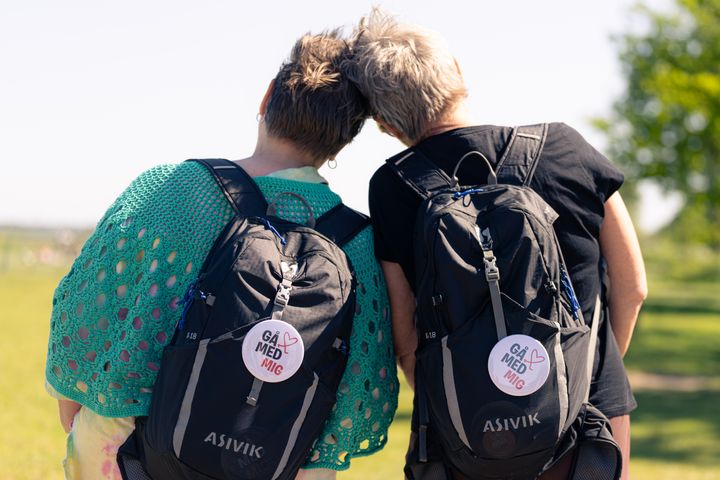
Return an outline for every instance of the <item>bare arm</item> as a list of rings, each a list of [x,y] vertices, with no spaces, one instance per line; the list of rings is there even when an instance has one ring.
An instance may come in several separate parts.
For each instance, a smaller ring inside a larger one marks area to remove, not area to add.
[[[68,433],[70,432],[74,418],[76,414],[81,408],[81,404],[78,403],[71,400],[62,399],[58,399],[58,403],[60,420],[62,426],[65,432]]]
[[[609,288],[609,318],[620,352],[624,356],[629,347],[632,335],[640,308],[647,295],[648,290],[644,264],[637,236],[628,212],[620,194],[616,192],[605,202],[605,216],[600,232],[600,245],[602,253],[608,264]]]
[[[415,301],[413,293],[400,265],[394,262],[380,261],[387,285],[390,304],[394,346],[397,361],[404,374],[409,385],[414,388],[415,351],[417,346],[417,340],[414,323]]]

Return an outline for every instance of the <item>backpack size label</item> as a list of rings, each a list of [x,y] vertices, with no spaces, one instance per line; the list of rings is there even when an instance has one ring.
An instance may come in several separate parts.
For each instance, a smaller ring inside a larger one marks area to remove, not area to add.
[[[272,383],[282,382],[294,375],[301,366],[304,356],[304,343],[298,331],[291,325],[283,321],[270,319],[260,322],[250,329],[243,340],[242,351],[243,362],[251,374],[260,380]]]
[[[544,384],[548,377],[550,369],[550,361],[547,351],[539,341],[529,336],[517,334],[508,336],[500,340],[491,350],[488,361],[488,370],[492,381],[502,392],[514,396],[525,396],[534,393]]]

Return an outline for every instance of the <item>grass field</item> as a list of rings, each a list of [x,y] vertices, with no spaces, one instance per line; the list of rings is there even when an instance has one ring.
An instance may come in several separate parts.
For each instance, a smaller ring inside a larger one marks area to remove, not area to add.
[[[43,387],[44,361],[52,291],[66,267],[24,263],[18,260],[23,254],[14,240],[11,246],[0,231],[0,251],[11,252],[0,259],[0,323],[3,333],[0,342],[0,426],[0,480],[53,480],[62,478],[60,460],[63,456],[64,438],[57,419],[55,402],[45,394]],[[633,450],[632,473],[634,479],[667,480],[720,479],[720,390],[715,386],[687,391],[675,388],[671,382],[635,391],[640,407],[633,415]],[[720,283],[703,278],[690,282],[654,282],[651,286],[651,296],[640,319],[634,340],[626,361],[630,370],[667,375],[716,377],[720,376]],[[407,387],[403,385],[398,413],[389,433],[389,442],[383,451],[370,457],[355,459],[352,468],[338,477],[343,480],[399,479],[409,430],[411,396]],[[23,240],[23,245],[40,248],[44,240],[41,236]]]

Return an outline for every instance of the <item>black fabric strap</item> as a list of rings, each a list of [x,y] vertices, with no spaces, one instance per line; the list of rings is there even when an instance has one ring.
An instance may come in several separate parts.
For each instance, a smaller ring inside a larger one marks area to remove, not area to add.
[[[499,341],[507,336],[507,331],[502,303],[502,298],[499,285],[500,273],[496,263],[496,258],[492,249],[493,245],[493,241],[488,228],[481,231],[480,227],[476,225],[475,228],[478,241],[483,253],[483,259],[484,263],[486,280],[488,284],[498,340]]]
[[[531,181],[547,136],[548,124],[543,124],[515,127],[512,132],[510,139],[501,157],[496,166],[496,172],[499,183],[528,186]]]
[[[421,373],[416,369],[415,372],[415,393],[418,398],[418,446],[417,444],[418,460],[420,463],[424,463],[428,462],[428,437],[427,439],[428,428],[430,421],[426,393],[424,384],[424,380]]]
[[[211,174],[238,215],[245,217],[255,216],[264,218],[268,206],[262,193],[253,179],[237,164],[225,159],[191,159],[190,161],[199,163],[206,167]]]
[[[455,188],[455,184],[442,169],[438,168],[434,163],[418,150],[410,148],[404,151],[386,161],[393,172],[414,191],[424,199],[430,198],[439,192]]]
[[[588,388],[585,393],[584,402],[587,403],[589,399],[590,391],[590,386],[592,382],[594,359],[596,351],[598,332],[600,320],[600,314],[602,307],[600,295],[598,293],[593,311],[593,313],[590,334],[590,338],[588,346],[586,373],[587,378]]]
[[[370,224],[370,219],[365,215],[352,209],[341,203],[328,211],[318,219],[315,225],[316,230],[334,242],[338,246],[342,247]]]

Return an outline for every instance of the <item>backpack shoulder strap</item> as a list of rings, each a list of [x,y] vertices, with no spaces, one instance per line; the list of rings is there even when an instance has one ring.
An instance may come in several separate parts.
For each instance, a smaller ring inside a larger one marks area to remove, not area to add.
[[[197,162],[204,166],[212,175],[216,182],[235,211],[238,216],[265,216],[268,206],[262,193],[253,179],[237,164],[225,159],[192,159],[187,161]]]
[[[345,245],[371,223],[369,217],[348,207],[345,204],[341,203],[328,211],[319,218],[315,225],[315,230],[326,236],[341,248]]]
[[[498,179],[498,183],[502,183],[528,186],[531,181],[544,145],[547,134],[548,124],[514,127],[509,141],[496,167],[496,172]]]
[[[590,327],[590,338],[588,346],[586,372],[588,388],[585,393],[584,402],[588,402],[589,399],[590,389],[592,378],[598,333],[600,319],[600,315],[602,307],[600,295],[598,295],[594,306],[591,326]]]
[[[420,151],[414,148],[410,148],[390,158],[386,162],[394,173],[407,185],[414,191],[424,199],[429,198],[441,191],[455,188],[455,184],[448,176]]]

